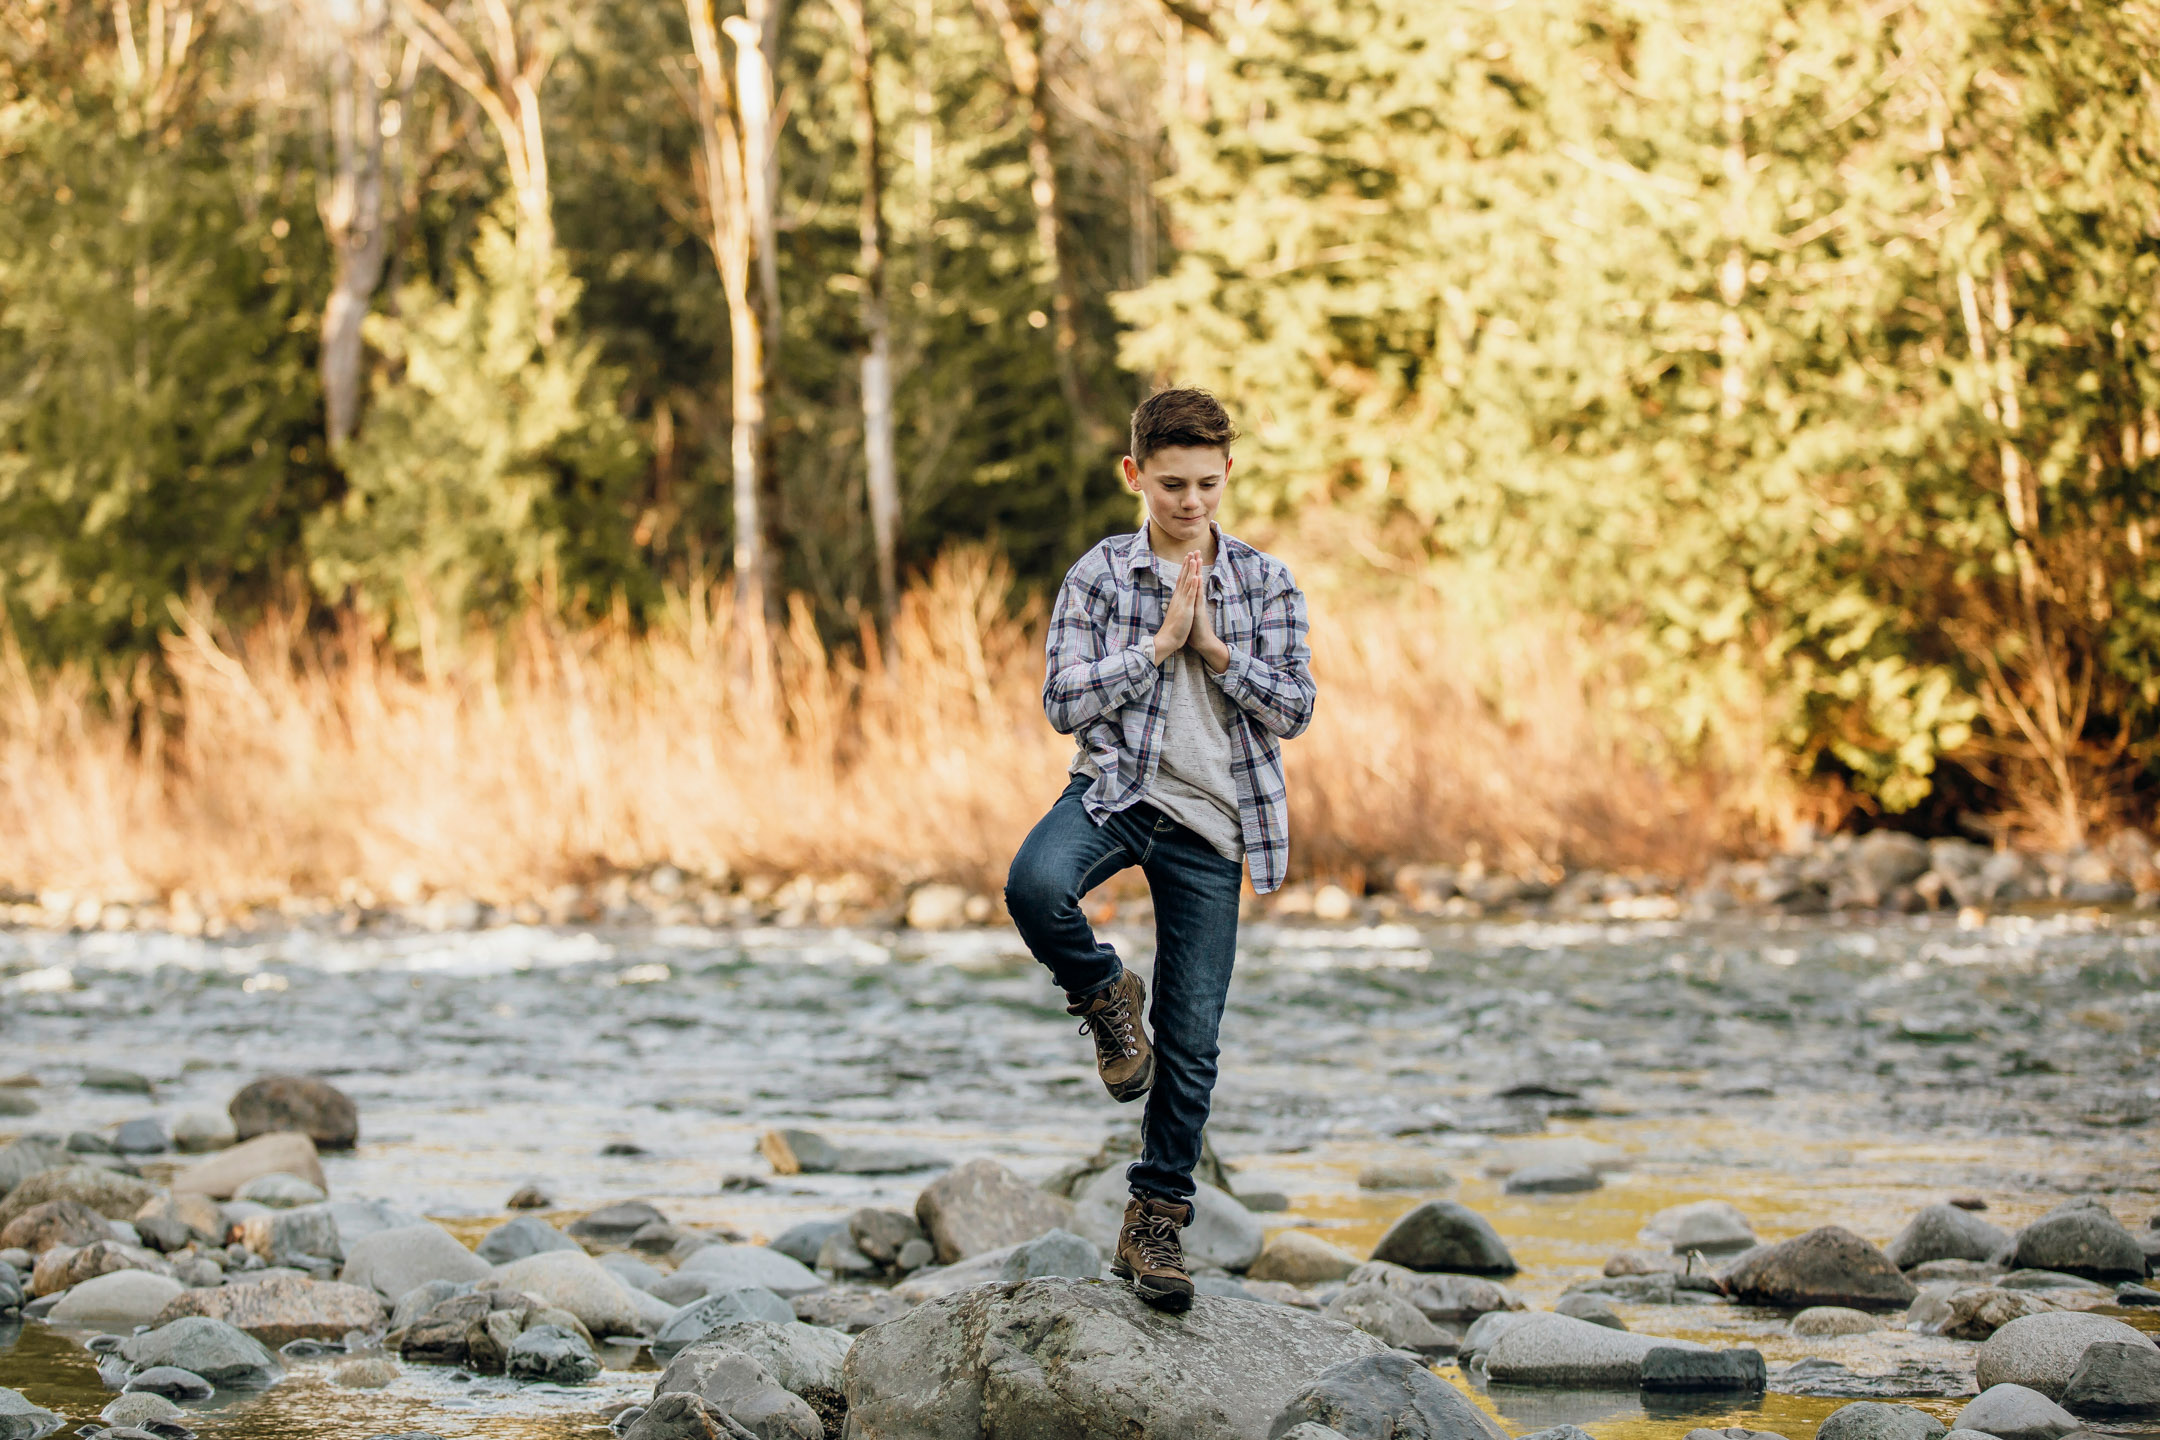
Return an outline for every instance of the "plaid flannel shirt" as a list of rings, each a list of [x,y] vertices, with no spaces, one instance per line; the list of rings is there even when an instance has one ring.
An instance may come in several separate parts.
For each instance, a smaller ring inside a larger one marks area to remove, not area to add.
[[[1167,690],[1151,648],[1171,593],[1155,571],[1146,529],[1101,541],[1071,568],[1058,593],[1049,626],[1043,708],[1059,733],[1074,735],[1100,772],[1082,801],[1091,817],[1099,821],[1145,799],[1157,773],[1163,746]],[[1317,692],[1310,671],[1305,600],[1285,564],[1217,529],[1217,558],[1206,581],[1211,623],[1231,656],[1223,674],[1210,676],[1233,705],[1232,756],[1249,876],[1256,892],[1267,894],[1282,885],[1288,857],[1288,808],[1279,741],[1302,733],[1311,721]]]

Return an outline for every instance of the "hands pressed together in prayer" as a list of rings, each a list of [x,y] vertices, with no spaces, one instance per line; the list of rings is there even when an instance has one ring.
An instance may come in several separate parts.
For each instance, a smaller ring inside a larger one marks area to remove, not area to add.
[[[1179,576],[1165,611],[1164,621],[1153,640],[1153,654],[1158,665],[1182,648],[1192,647],[1213,674],[1222,674],[1230,660],[1228,646],[1215,635],[1204,588],[1205,564],[1198,550],[1188,553],[1181,563]]]

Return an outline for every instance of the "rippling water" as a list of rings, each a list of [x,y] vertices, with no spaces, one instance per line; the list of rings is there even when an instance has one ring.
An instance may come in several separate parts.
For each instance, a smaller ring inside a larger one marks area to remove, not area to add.
[[[1492,1218],[1526,1269],[1514,1284],[1536,1305],[1598,1268],[1664,1205],[1713,1196],[1735,1201],[1769,1240],[1835,1221],[1883,1242],[1914,1208],[1956,1194],[1984,1195],[1995,1223],[2012,1226],[2069,1194],[2097,1194],[2134,1226],[2160,1205],[2160,925],[2063,913],[1999,918],[1972,930],[1941,920],[1446,924],[1342,929],[1247,926],[1231,1000],[1213,1138],[1243,1189],[1287,1192],[1283,1224],[1306,1223],[1359,1252],[1423,1195],[1358,1191],[1356,1172],[1371,1159],[1439,1154],[1462,1183],[1449,1193]],[[324,1160],[334,1193],[419,1208],[476,1237],[520,1183],[537,1180],[568,1210],[642,1196],[684,1223],[724,1221],[758,1237],[868,1202],[908,1207],[923,1177],[770,1177],[755,1142],[773,1124],[1001,1161],[1034,1178],[1087,1154],[1133,1115],[1105,1098],[1058,995],[1009,934],[670,929],[618,932],[509,929],[467,934],[339,937],[302,932],[233,943],[130,934],[0,934],[0,1063],[40,1075],[42,1115],[13,1125],[62,1131],[222,1103],[256,1072],[297,1068],[331,1075],[361,1106],[362,1147]],[[429,1428],[445,1435],[597,1434],[596,1407],[650,1383],[622,1372],[566,1393],[415,1370],[381,1396],[332,1390],[306,1365],[278,1390],[201,1413],[203,1434],[259,1437]],[[1915,1363],[1970,1374],[1972,1346],[1896,1332],[1839,1340],[1793,1340],[1767,1311],[1621,1307],[1634,1329],[1761,1346],[1773,1365],[1817,1353],[1877,1374]],[[1674,1436],[1699,1424],[1745,1423],[1803,1440],[1837,1402],[1772,1395],[1748,1409],[1646,1414],[1634,1397],[1540,1393],[1485,1397],[1512,1433],[1575,1422],[1605,1440]],[[81,1419],[106,1399],[74,1338],[31,1325],[0,1356],[0,1381]],[[1589,1195],[1508,1197],[1488,1171],[1569,1141],[1608,1147],[1623,1166]],[[78,1088],[82,1066],[132,1067],[156,1082],[153,1100]],[[1150,937],[1115,936],[1143,970]],[[1520,1084],[1579,1097],[1501,1098]]]

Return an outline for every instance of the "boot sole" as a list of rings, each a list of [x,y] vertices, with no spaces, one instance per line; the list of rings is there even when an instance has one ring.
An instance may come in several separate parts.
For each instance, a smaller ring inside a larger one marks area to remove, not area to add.
[[[1118,1103],[1128,1103],[1145,1095],[1151,1087],[1155,1069],[1155,1058],[1151,1049],[1140,1072],[1121,1086],[1111,1086],[1106,1082],[1106,1090]]]
[[[1171,1312],[1183,1312],[1191,1307],[1194,1292],[1188,1283],[1181,1287],[1175,1282],[1160,1282],[1144,1278],[1136,1278],[1130,1268],[1121,1262],[1113,1262],[1112,1274],[1133,1284],[1135,1292],[1143,1302],[1154,1308]]]

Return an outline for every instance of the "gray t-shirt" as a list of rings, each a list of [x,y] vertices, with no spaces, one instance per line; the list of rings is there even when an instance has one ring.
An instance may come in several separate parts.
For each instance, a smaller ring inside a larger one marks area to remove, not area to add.
[[[1186,647],[1164,660],[1158,685],[1167,686],[1164,739],[1156,777],[1142,799],[1198,835],[1227,859],[1242,862],[1244,851],[1241,811],[1232,766],[1231,729],[1236,708],[1211,678],[1200,655]],[[1070,768],[1072,773],[1094,776],[1099,770],[1083,748]],[[1157,556],[1154,560],[1157,576],[1167,585],[1174,585],[1177,569]]]

